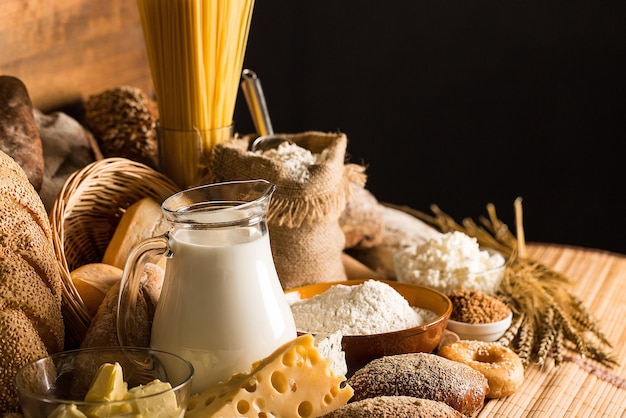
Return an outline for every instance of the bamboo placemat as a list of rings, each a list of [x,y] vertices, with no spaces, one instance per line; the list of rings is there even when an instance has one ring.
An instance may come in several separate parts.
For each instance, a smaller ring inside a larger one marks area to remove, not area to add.
[[[596,316],[602,329],[612,343],[619,365],[611,369],[607,369],[591,361],[586,361],[572,352],[558,368],[548,361],[542,370],[535,365],[527,369],[524,383],[516,393],[504,399],[489,400],[478,416],[482,417],[591,417],[626,417],[626,256],[592,249],[555,245],[533,244],[528,246],[528,255],[570,278],[572,292],[583,300],[590,312]]]

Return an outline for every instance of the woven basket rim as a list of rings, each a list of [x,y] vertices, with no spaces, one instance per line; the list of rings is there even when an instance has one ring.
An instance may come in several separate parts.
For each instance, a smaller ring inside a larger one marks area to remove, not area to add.
[[[64,318],[66,322],[66,334],[77,343],[81,341],[91,321],[91,317],[75,286],[72,281],[65,248],[66,232],[66,219],[76,211],[85,211],[89,209],[82,197],[97,190],[107,190],[109,197],[111,192],[122,188],[128,190],[135,184],[144,183],[156,189],[173,193],[179,190],[178,186],[163,174],[144,164],[123,157],[111,157],[97,160],[74,172],[69,176],[59,191],[49,214],[54,250],[61,275]],[[144,190],[132,189],[137,192],[137,201],[148,192]],[[115,188],[110,187],[115,182]],[[128,179],[135,179],[131,183]]]

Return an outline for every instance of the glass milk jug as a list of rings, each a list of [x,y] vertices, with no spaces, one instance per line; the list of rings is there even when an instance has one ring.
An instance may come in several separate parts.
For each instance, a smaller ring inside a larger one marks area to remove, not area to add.
[[[162,211],[171,228],[164,235],[146,240],[136,246],[129,256],[123,273],[118,309],[118,335],[121,345],[133,346],[135,307],[143,266],[150,258],[162,253],[166,255],[165,278],[153,321],[150,347],[179,354],[194,365],[193,392],[198,393],[215,383],[228,380],[234,373],[249,371],[253,362],[266,357],[282,344],[296,338],[295,323],[276,272],[272,256],[266,220],[269,203],[276,186],[264,180],[226,182],[195,187],[175,194],[163,202]]]

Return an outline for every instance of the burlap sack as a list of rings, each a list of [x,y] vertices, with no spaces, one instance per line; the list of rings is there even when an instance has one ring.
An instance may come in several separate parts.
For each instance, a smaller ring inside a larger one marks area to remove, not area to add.
[[[280,160],[247,151],[249,138],[241,138],[222,143],[213,148],[209,161],[209,173],[203,182],[218,182],[235,180],[266,179],[276,185],[276,190],[272,198],[268,215],[268,224],[271,246],[278,275],[284,289],[315,283],[346,280],[341,255],[344,247],[345,237],[338,220],[351,194],[351,184],[365,184],[364,167],[345,163],[347,143],[347,135],[339,133],[325,133],[312,131],[296,134],[284,134],[292,142],[314,154],[324,153],[325,158],[320,164],[309,166],[308,179],[301,181],[295,179],[291,171]]]

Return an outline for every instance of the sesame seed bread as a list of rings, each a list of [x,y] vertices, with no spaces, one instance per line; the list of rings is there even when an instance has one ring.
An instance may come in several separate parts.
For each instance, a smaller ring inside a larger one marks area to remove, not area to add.
[[[44,205],[24,171],[12,157],[0,150],[0,337],[2,341],[0,348],[0,412],[16,412],[18,408],[17,396],[13,383],[14,375],[20,367],[31,361],[64,348],[64,324],[61,310],[62,296],[62,286],[60,273],[53,247],[51,229]]]

